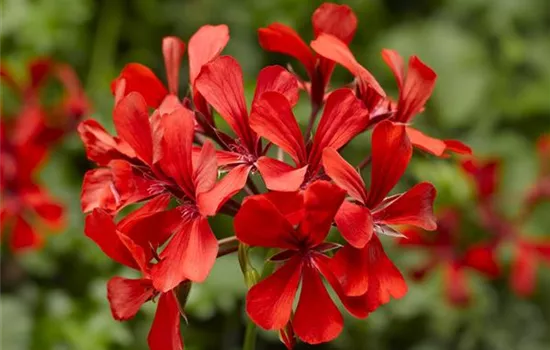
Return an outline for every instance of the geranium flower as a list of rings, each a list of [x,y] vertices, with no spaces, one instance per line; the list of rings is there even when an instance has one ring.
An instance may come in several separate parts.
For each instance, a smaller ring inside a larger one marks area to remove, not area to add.
[[[285,54],[295,58],[303,65],[309,77],[310,82],[302,84],[310,94],[312,104],[316,110],[322,106],[326,90],[335,65],[332,61],[313,53],[308,46],[293,29],[280,23],[274,23],[265,28],[260,28],[258,32],[260,45],[266,50]],[[312,22],[314,33],[316,38],[324,33],[333,35],[341,40],[346,47],[353,39],[357,26],[357,19],[351,8],[346,5],[341,5],[330,3],[324,3],[315,10],[312,16]],[[374,86],[378,86],[374,77],[371,82]]]
[[[350,200],[344,202],[335,217],[335,222],[342,235],[349,243],[336,253],[331,262],[331,267],[341,283],[346,294],[362,298],[367,305],[369,312],[390,301],[390,297],[398,299],[405,295],[408,288],[400,272],[386,255],[379,239],[377,235],[402,236],[391,225],[410,224],[430,230],[437,228],[433,214],[433,203],[436,193],[435,189],[430,183],[421,183],[404,193],[388,197],[387,196],[403,174],[412,155],[412,147],[406,135],[404,125],[395,125],[388,121],[384,121],[375,127],[372,138],[372,167],[370,188],[368,192],[360,174],[334,150],[329,148],[323,151],[323,165],[327,175],[350,196]]]
[[[163,211],[169,203],[169,195],[163,195],[152,200],[119,222],[115,224],[110,214],[101,209],[95,209],[86,218],[85,234],[95,242],[107,256],[117,262],[142,272],[142,277],[137,279],[130,279],[117,276],[110,279],[107,284],[107,295],[113,317],[120,322],[133,318],[145,302],[158,300],[156,314],[148,336],[148,343],[151,350],[183,350],[183,344],[180,332],[180,319],[181,307],[173,289],[162,293],[154,287],[150,272],[152,265],[153,251],[151,247],[156,247],[162,244],[169,238],[170,232],[169,227],[157,226],[158,220],[163,220],[169,212]]]
[[[229,170],[229,175],[235,179],[235,188],[239,190],[243,188],[250,172],[256,168],[263,174],[270,174],[271,168],[258,161],[268,149],[262,147],[259,136],[252,130],[245,101],[242,70],[239,64],[233,57],[223,56],[204,66],[196,81],[196,87],[208,104],[212,105],[235,133],[235,139],[227,136],[220,140],[224,149],[217,152],[219,165]],[[279,93],[288,105],[293,106],[298,102],[298,90],[297,81],[290,73],[280,66],[269,66],[259,71],[254,97],[252,103],[252,116],[255,112],[257,103],[266,93]]]
[[[445,291],[448,301],[454,305],[461,306],[469,305],[471,298],[467,277],[467,271],[475,271],[489,278],[499,277],[500,269],[495,260],[494,244],[490,243],[480,243],[461,247],[460,236],[460,215],[455,209],[448,209],[439,215],[437,231],[433,234],[412,228],[405,232],[405,237],[400,240],[400,245],[408,247],[416,247],[427,252],[429,257],[425,264],[415,269],[412,276],[418,279],[423,279],[427,274],[438,266],[443,268],[445,283]]]
[[[435,188],[429,183],[421,183],[404,193],[388,197],[389,193],[403,175],[412,156],[412,147],[406,135],[405,127],[401,125],[395,125],[388,121],[383,121],[374,128],[372,139],[372,166],[370,188],[368,192],[359,173],[333,149],[328,148],[323,151],[323,166],[327,175],[339,186],[347,191],[350,200],[344,202],[335,218],[335,222],[343,236],[354,248],[362,248],[372,238],[373,230],[381,233],[394,231],[387,225],[414,225],[429,230],[434,230],[436,225],[432,210],[436,192]]]
[[[532,295],[535,289],[537,268],[540,263],[550,264],[550,239],[546,238],[539,239],[522,237],[516,237],[514,241],[514,254],[511,267],[511,273],[510,286],[515,293],[521,296],[528,296]]]
[[[134,91],[139,92],[144,98],[148,106],[156,109],[162,106],[161,113],[167,113],[180,104],[178,96],[180,63],[185,51],[185,43],[176,37],[170,36],[163,39],[162,48],[168,84],[168,89],[148,67],[138,63],[131,63],[126,65],[119,76],[111,84],[112,93],[117,96],[117,100]],[[196,109],[206,117],[210,124],[214,125],[213,118],[202,97],[196,90],[195,82],[201,70],[202,66],[219,56],[229,40],[229,28],[225,25],[204,25],[189,40],[188,48],[189,62],[189,77],[193,100]]]
[[[351,90],[343,88],[334,91],[328,96],[325,107],[311,144],[306,145],[291,108],[291,104],[281,94],[274,92],[265,92],[256,103],[250,119],[250,125],[255,132],[273,143],[289,154],[296,165],[293,167],[281,161],[266,157],[260,157],[257,162],[264,181],[268,189],[279,191],[296,191],[317,178],[321,165],[322,152],[326,148],[340,149],[359,133],[365,130],[369,119],[368,111],[362,107],[361,102],[356,98]]]
[[[322,281],[322,275],[338,295],[348,311],[357,317],[366,317],[365,306],[362,301],[347,297],[329,267],[329,258],[323,253],[338,246],[325,241],[335,215],[345,196],[345,191],[326,181],[315,181],[303,191],[293,192],[273,192],[246,198],[234,221],[236,235],[240,241],[251,246],[278,248],[283,250],[270,259],[283,264],[274,273],[251,288],[246,299],[246,309],[249,316],[257,325],[268,330],[282,330],[292,320],[291,325],[296,336],[305,342],[312,344],[330,341],[338,336],[343,326],[343,318],[328,293]],[[302,284],[299,300],[292,318],[293,303],[300,283]]]
[[[407,124],[407,134],[414,146],[440,157],[446,157],[448,152],[463,154],[471,154],[470,148],[457,140],[441,140],[428,136],[409,126],[415,115],[423,111],[425,104],[431,95],[436,82],[436,73],[417,57],[413,55],[409,60],[408,69],[405,73],[405,65],[401,56],[395,51],[386,49],[382,51],[382,57],[393,73],[397,81],[399,90],[399,98],[396,104],[386,97],[378,84],[366,69],[357,62],[354,56],[345,43],[335,36],[328,34],[322,34],[311,43],[311,47],[320,55],[340,64],[350,71],[357,79],[359,97],[371,112],[372,123],[387,118],[396,123]]]
[[[16,112],[11,115],[3,109],[0,130],[1,136],[0,189],[2,193],[0,223],[2,232],[11,231],[9,244],[12,251],[19,252],[27,249],[38,248],[43,244],[43,237],[37,233],[42,228],[41,224],[45,224],[48,229],[60,230],[64,223],[64,207],[50,195],[44,186],[36,180],[38,169],[45,161],[50,148],[69,132],[74,129],[75,124],[88,109],[88,104],[76,75],[69,66],[46,58],[39,58],[30,62],[27,67],[28,81],[22,83],[15,80],[5,65],[0,65],[0,78],[19,100],[20,104]],[[43,86],[50,80],[58,80],[63,88],[61,98],[47,107],[41,97]]]

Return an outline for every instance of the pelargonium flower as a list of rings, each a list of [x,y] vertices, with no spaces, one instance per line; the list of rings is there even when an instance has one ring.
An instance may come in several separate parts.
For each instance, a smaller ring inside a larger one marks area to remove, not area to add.
[[[358,95],[371,112],[372,123],[387,118],[396,123],[407,124],[407,134],[414,146],[440,157],[448,156],[446,152],[452,152],[462,154],[471,154],[470,148],[458,140],[440,140],[426,135],[416,129],[409,126],[415,116],[424,110],[424,106],[431,95],[437,78],[435,72],[414,55],[409,59],[408,68],[406,72],[403,58],[395,51],[386,49],[382,51],[382,57],[393,73],[397,81],[399,92],[399,97],[397,103],[387,98],[384,92],[379,87],[378,83],[374,83],[372,77],[364,67],[357,62],[354,56],[345,43],[335,36],[328,34],[322,34],[311,43],[312,48],[320,55],[342,65],[356,77],[358,86]]]
[[[68,65],[56,62],[46,58],[38,58],[28,64],[28,81],[21,83],[14,78],[5,65],[0,65],[0,78],[19,99],[20,104],[16,112],[1,110],[0,132],[1,136],[0,189],[2,193],[2,200],[0,204],[0,224],[2,233],[10,231],[9,243],[11,250],[16,252],[39,247],[43,244],[43,237],[37,233],[42,228],[58,230],[64,226],[64,207],[50,195],[44,185],[38,182],[36,178],[40,167],[46,160],[50,150],[61,138],[74,129],[75,124],[88,109],[88,103],[75,73]],[[41,97],[42,90],[48,80],[58,80],[63,88],[61,98],[47,107]],[[45,223],[46,227],[40,225]]]
[[[348,311],[356,317],[366,317],[367,313],[362,300],[347,297],[343,292],[339,283],[329,267],[330,258],[325,255],[326,251],[338,247],[333,244],[325,241],[335,215],[345,196],[345,191],[326,181],[315,181],[303,191],[293,192],[275,192],[247,197],[235,218],[234,224],[237,237],[242,242],[251,246],[282,249],[270,259],[283,264],[271,275],[251,288],[246,297],[246,309],[249,316],[260,327],[270,330],[281,330],[290,322],[296,336],[305,342],[315,344],[332,340],[338,336],[343,326],[343,318],[323,285],[322,276],[330,284]],[[300,283],[302,284],[300,296],[295,312],[291,312]]]
[[[196,87],[207,103],[211,105],[229,125],[237,137],[233,138],[226,136],[219,140],[224,149],[217,152],[219,165],[230,171],[230,175],[235,177],[235,187],[239,189],[243,188],[250,172],[257,168],[263,176],[268,174],[272,169],[257,160],[266,153],[268,148],[263,148],[259,136],[252,130],[244,94],[244,86],[242,70],[238,62],[230,56],[222,56],[205,65],[196,81]],[[259,72],[253,101],[251,114],[253,115],[257,108],[257,102],[267,93],[279,93],[289,106],[294,106],[298,100],[298,88],[297,80],[290,73],[280,66],[269,66]],[[218,136],[223,133],[217,131]]]
[[[133,318],[145,302],[158,300],[157,310],[148,337],[148,343],[151,350],[183,350],[183,344],[180,332],[180,306],[174,289],[163,292],[155,288],[151,276],[153,252],[151,248],[162,244],[170,237],[170,227],[157,226],[158,220],[162,220],[167,212],[163,211],[169,203],[169,195],[163,195],[152,200],[120,221],[115,224],[111,215],[104,210],[96,208],[86,218],[85,234],[97,244],[105,254],[115,261],[141,272],[142,278],[132,279],[117,276],[110,279],[107,284],[107,295],[113,317],[117,320],[124,321]]]
[[[514,243],[514,253],[511,268],[510,286],[515,293],[521,296],[531,296],[535,290],[537,267],[542,263],[550,264],[550,239],[546,238],[541,238],[537,239],[520,236],[515,238]]]
[[[148,67],[138,63],[131,63],[126,65],[119,76],[112,82],[111,87],[112,92],[119,99],[132,92],[139,92],[144,98],[148,106],[155,109],[161,107],[163,112],[168,112],[180,103],[178,98],[180,65],[185,49],[185,43],[176,37],[170,36],[163,39],[162,48],[168,84],[168,89]],[[189,64],[189,78],[195,108],[213,125],[213,116],[195,87],[195,82],[201,70],[202,66],[219,56],[229,40],[229,28],[225,25],[204,25],[190,38],[188,46]]]
[[[539,201],[550,198],[550,134],[540,136],[537,142],[537,152],[539,160],[539,170],[538,177],[534,184],[527,194],[526,205],[527,209],[534,207]]]
[[[323,101],[335,64],[322,56],[314,54],[308,46],[293,29],[280,23],[274,23],[258,30],[260,44],[265,50],[285,54],[295,58],[303,65],[311,82],[302,84],[311,96],[312,104],[318,108],[323,105]],[[340,39],[345,46],[349,45],[353,38],[357,27],[357,18],[349,6],[330,3],[324,3],[315,10],[312,16],[312,22],[314,33],[316,38],[324,33],[332,35]],[[367,72],[373,86],[378,86],[376,80]]]
[[[322,153],[325,148],[340,149],[358,134],[366,129],[369,118],[368,112],[350,89],[343,88],[334,91],[328,96],[324,110],[311,143],[306,145],[297,122],[292,111],[290,103],[281,94],[274,92],[265,92],[256,103],[250,119],[250,125],[257,134],[265,138],[289,154],[296,165],[293,167],[281,161],[267,157],[260,157],[257,162],[268,189],[279,191],[295,191],[313,181],[318,177],[321,166]]]
[[[413,276],[417,279],[423,279],[427,274],[438,266],[443,269],[444,275],[446,296],[450,303],[459,306],[464,306],[469,304],[472,299],[467,280],[467,271],[475,271],[489,278],[499,277],[500,269],[495,259],[495,246],[491,242],[474,244],[461,247],[460,234],[460,213],[453,209],[448,209],[438,215],[438,227],[435,234],[412,228],[405,231],[405,237],[399,240],[402,246],[419,248],[428,253],[429,257],[423,265],[414,269]]]

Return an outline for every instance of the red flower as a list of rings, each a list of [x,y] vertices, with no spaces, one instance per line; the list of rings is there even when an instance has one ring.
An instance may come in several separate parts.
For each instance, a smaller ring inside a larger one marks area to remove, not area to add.
[[[156,113],[150,119],[147,105],[143,97],[136,91],[125,96],[115,107],[113,113],[114,125],[119,137],[110,136],[100,124],[93,120],[85,120],[78,126],[78,131],[85,146],[87,155],[89,159],[104,167],[88,171],[85,176],[82,187],[81,200],[82,210],[87,213],[97,207],[114,213],[126,206],[162,193],[166,190],[166,181],[157,165],[159,159],[161,155],[160,142],[162,136],[160,126],[160,114]]]
[[[547,238],[542,240],[538,240],[522,238],[517,238],[515,241],[515,251],[511,269],[511,278],[510,282],[512,290],[520,296],[531,296],[535,288],[537,267],[540,262],[550,263],[550,240]]]
[[[368,193],[360,174],[333,149],[328,148],[323,151],[323,165],[326,173],[337,185],[346,190],[351,200],[344,203],[336,216],[335,221],[344,238],[355,248],[363,248],[372,237],[373,231],[381,233],[394,231],[386,225],[400,225],[404,224],[417,226],[429,230],[434,230],[436,225],[432,210],[436,192],[435,188],[430,183],[421,183],[404,193],[387,197],[392,188],[396,185],[404,173],[412,155],[412,147],[406,135],[405,127],[401,125],[395,125],[388,121],[383,121],[374,128],[372,139],[372,168],[370,186]]]
[[[528,192],[526,200],[526,208],[529,212],[539,201],[550,198],[550,135],[542,135],[537,142],[537,151],[539,159],[539,173],[538,178],[533,186]]]
[[[473,182],[476,190],[476,194],[479,200],[483,202],[494,200],[495,194],[498,192],[500,184],[500,172],[501,165],[499,160],[493,159],[485,161],[481,161],[476,159],[469,159],[461,162],[461,166],[464,172],[469,175]]]
[[[358,80],[358,95],[370,111],[374,122],[387,117],[389,112],[389,119],[397,123],[410,124],[414,116],[423,111],[425,104],[431,95],[435,85],[436,75],[432,70],[415,56],[410,57],[407,73],[402,57],[395,51],[386,49],[382,51],[382,57],[391,69],[396,78],[400,92],[397,104],[386,98],[385,94],[371,74],[362,66],[358,63],[346,44],[336,37],[328,34],[323,34],[311,43],[312,48],[320,55],[340,64],[350,71]],[[407,126],[407,133],[414,146],[440,157],[447,156],[446,152],[453,152],[463,154],[471,154],[470,148],[457,140],[440,140],[426,135],[411,127]]]
[[[257,160],[266,152],[268,148],[263,148],[259,138],[251,128],[244,93],[243,79],[241,67],[236,60],[228,56],[222,56],[205,65],[196,81],[197,89],[207,102],[214,107],[234,132],[236,136],[234,139],[216,130],[217,135],[222,136],[219,140],[225,150],[217,152],[219,165],[230,170],[228,177],[234,178],[234,187],[236,191],[243,188],[251,170],[258,168],[262,175],[269,174],[270,168]],[[290,73],[280,66],[270,66],[263,69],[259,72],[252,107],[252,115],[256,112],[258,102],[266,94],[276,93],[290,106],[294,106],[298,100],[298,92],[297,81]]]
[[[335,222],[342,235],[349,243],[336,253],[331,263],[331,267],[340,280],[346,295],[361,297],[368,306],[369,312],[390,301],[390,297],[401,298],[407,293],[407,286],[401,274],[385,254],[379,238],[373,232],[395,236],[402,235],[387,225],[396,225],[407,224],[433,230],[436,226],[432,211],[436,190],[430,183],[422,183],[402,194],[386,197],[405,171],[412,154],[412,147],[406,136],[404,127],[395,125],[387,120],[375,126],[372,139],[372,171],[370,185],[370,192],[366,190],[363,180],[353,167],[344,160],[335,150],[328,148],[323,153],[323,166],[328,176],[349,194],[350,200],[343,203],[335,217]]]
[[[429,254],[429,259],[425,264],[414,270],[413,275],[416,279],[421,279],[430,271],[439,265],[444,269],[446,294],[450,303],[459,306],[464,306],[470,302],[471,298],[466,276],[467,270],[474,270],[490,278],[495,278],[500,274],[500,270],[495,260],[494,253],[494,246],[490,244],[476,244],[468,246],[465,250],[461,250],[459,238],[459,223],[460,217],[457,211],[449,209],[439,216],[437,232],[433,235],[419,230],[411,229],[405,232],[405,237],[400,240],[401,245],[421,248]]]
[[[148,106],[156,109],[161,107],[161,114],[168,113],[180,103],[178,99],[180,65],[185,49],[185,44],[178,37],[164,37],[162,47],[168,84],[168,89],[149,68],[138,63],[131,63],[126,65],[119,76],[111,83],[111,91],[117,96],[117,100],[134,91],[139,92],[144,98]],[[201,70],[202,66],[219,56],[229,39],[229,28],[225,25],[204,25],[190,38],[188,46],[189,56],[189,70],[190,84],[193,94],[193,100],[196,109],[202,113],[213,126],[213,118],[202,97],[196,90],[195,82]]]
[[[163,116],[161,124],[163,135],[162,149],[163,157],[160,162],[160,167],[167,176],[174,181],[180,193],[176,196],[180,205],[171,211],[178,213],[169,220],[158,224],[175,226],[173,237],[164,249],[159,255],[161,260],[152,270],[153,281],[155,288],[164,292],[170,290],[186,279],[197,282],[201,282],[205,280],[215,261],[218,251],[218,243],[208,224],[207,216],[215,215],[224,203],[240,190],[233,186],[234,180],[232,174],[225,177],[216,184],[217,172],[216,156],[214,147],[209,141],[205,143],[197,157],[193,160],[192,153],[192,146],[194,134],[194,124],[192,112],[184,108],[180,108],[173,113]]]
[[[107,285],[107,295],[113,316],[116,320],[123,321],[134,317],[141,305],[148,301],[154,301],[158,296],[158,304],[156,314],[148,338],[148,342],[151,350],[178,350],[183,349],[183,345],[180,330],[180,306],[173,290],[169,290],[164,293],[155,288],[151,279],[150,272],[152,266],[150,262],[153,257],[153,248],[163,244],[169,237],[171,228],[157,225],[159,220],[164,220],[170,212],[163,211],[169,203],[169,195],[163,195],[154,199],[116,224],[108,213],[101,209],[96,209],[86,217],[85,232],[111,259],[142,272],[142,277],[138,279],[129,279],[117,276],[110,279]]]
[[[291,105],[282,95],[275,92],[267,92],[263,94],[256,104],[250,119],[250,124],[253,130],[261,136],[267,139],[290,155],[295,164],[293,167],[281,161],[262,156],[256,161],[268,189],[279,191],[295,191],[315,180],[321,167],[322,152],[326,148],[340,149],[359,133],[365,130],[369,117],[368,112],[349,89],[338,89],[330,94],[311,144],[306,145],[291,109]]]
[[[260,28],[258,32],[260,44],[265,50],[269,51],[282,53],[296,58],[304,67],[310,79],[310,83],[303,84],[311,96],[312,104],[316,106],[322,106],[325,92],[334,68],[334,62],[314,54],[308,46],[293,29],[280,23],[274,23],[265,28]],[[324,3],[316,9],[312,17],[312,21],[315,38],[324,33],[331,34],[338,38],[347,46],[353,40],[357,26],[357,18],[351,9],[346,5],[339,5],[331,3]]]
[[[43,238],[37,231],[37,226],[43,222],[48,228],[58,230],[64,225],[64,207],[51,197],[46,190],[36,179],[39,167],[45,160],[50,147],[54,145],[60,138],[73,129],[75,123],[87,109],[87,103],[79,82],[73,70],[66,65],[42,58],[33,60],[28,66],[29,81],[23,84],[16,82],[4,65],[0,66],[0,77],[13,92],[20,98],[21,104],[15,115],[9,115],[3,110],[0,128],[1,136],[0,189],[2,193],[0,224],[2,233],[11,230],[9,247],[16,252],[42,246]],[[53,78],[61,82],[63,89],[61,99],[47,108],[41,100],[41,90],[47,80]]]
[[[262,328],[270,330],[281,330],[287,325],[291,318],[293,304],[300,282],[302,287],[298,303],[292,319],[292,327],[296,336],[305,342],[315,344],[332,340],[338,336],[343,326],[343,318],[324,287],[321,276],[323,276],[335,291],[349,312],[358,317],[366,317],[365,306],[362,301],[346,297],[329,267],[329,258],[323,253],[338,246],[331,243],[324,242],[329,230],[335,214],[345,197],[345,192],[336,186],[324,181],[315,181],[304,192],[273,192],[246,198],[234,221],[236,234],[239,240],[247,245],[283,249],[270,260],[283,263],[273,274],[251,288],[246,299],[246,310],[251,319]]]

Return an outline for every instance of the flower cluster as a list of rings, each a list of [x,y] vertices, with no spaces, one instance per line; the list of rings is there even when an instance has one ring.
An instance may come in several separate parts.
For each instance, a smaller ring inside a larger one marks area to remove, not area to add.
[[[12,251],[17,252],[40,247],[43,242],[43,236],[37,233],[42,230],[42,223],[53,229],[59,229],[64,223],[64,207],[54,199],[36,178],[40,166],[45,160],[52,147],[68,133],[74,130],[81,117],[88,111],[88,104],[75,72],[68,65],[55,62],[49,59],[41,58],[30,62],[27,67],[28,81],[20,83],[4,65],[0,66],[0,76],[4,86],[3,95],[10,89],[13,97],[9,102],[19,101],[19,105],[11,110],[2,106],[0,127],[1,139],[0,189],[2,194],[0,223],[2,234],[9,232],[9,246]],[[48,104],[40,97],[44,87],[51,79],[59,82],[64,89],[61,98],[53,104]]]
[[[186,44],[176,37],[165,37],[162,44],[166,73],[166,86],[149,68],[137,63],[127,64],[111,86],[115,99],[113,118],[117,136],[112,136],[95,120],[82,121],[78,129],[89,159],[99,166],[85,174],[81,196],[82,210],[87,213],[85,233],[113,260],[141,272],[141,279],[114,277],[108,283],[108,297],[114,319],[125,320],[134,316],[143,303],[158,300],[157,312],[147,340],[152,350],[181,349],[180,316],[184,316],[185,297],[192,283],[205,281],[217,257],[237,251],[249,289],[245,308],[251,320],[264,329],[277,331],[288,348],[298,339],[314,345],[337,338],[343,327],[343,318],[324,285],[325,280],[351,315],[363,319],[381,305],[407,294],[405,279],[384,252],[380,236],[401,236],[395,225],[411,225],[430,231],[437,227],[431,210],[436,192],[430,183],[420,183],[406,192],[390,195],[411,161],[414,146],[439,156],[448,156],[449,152],[470,153],[470,149],[458,141],[434,139],[409,126],[413,117],[422,111],[434,88],[436,74],[416,56],[410,58],[406,72],[404,61],[395,51],[386,50],[381,54],[395,75],[399,89],[397,102],[388,97],[371,73],[354,59],[348,47],[357,27],[357,18],[348,6],[325,3],[312,16],[315,38],[309,46],[290,28],[278,23],[259,29],[260,45],[267,50],[285,53],[298,59],[306,68],[307,80],[280,66],[267,66],[258,73],[250,111],[245,100],[242,69],[236,59],[221,54],[230,37],[227,25],[204,25],[188,40],[189,92],[183,99],[179,93],[179,71]],[[338,152],[358,135],[372,130],[371,152],[356,170]],[[275,265],[275,271],[260,281],[247,253],[256,247],[269,248],[268,263]],[[236,236],[219,239],[209,225],[208,218],[220,214],[233,216]],[[312,109],[307,130],[303,133],[292,111],[299,100],[300,90],[307,92]],[[329,79],[336,64],[341,64],[353,73],[355,80],[349,87],[331,88]],[[359,170],[371,165],[370,185],[366,186]],[[120,219],[121,210],[137,203],[144,204]],[[232,133],[222,132],[215,111],[228,126]],[[246,195],[240,204],[233,196],[242,192]],[[335,225],[341,235],[328,233]],[[292,308],[300,288],[297,306]]]
[[[510,269],[510,287],[519,296],[528,296],[534,293],[536,281],[536,273],[539,262],[550,262],[550,239],[531,237],[524,232],[525,222],[533,212],[537,203],[550,199],[549,184],[550,147],[548,135],[542,135],[537,144],[540,171],[538,177],[526,194],[520,206],[522,210],[513,217],[507,217],[499,207],[498,198],[501,176],[501,161],[497,159],[480,160],[475,158],[461,161],[461,168],[469,179],[474,190],[476,207],[474,208],[478,228],[485,233],[485,237],[469,237],[460,224],[466,214],[457,207],[446,208],[438,214],[438,226],[436,234],[416,229],[407,229],[404,233],[406,237],[399,240],[401,246],[419,248],[428,252],[429,256],[425,263],[411,271],[414,279],[423,279],[428,272],[440,265],[444,271],[447,299],[454,305],[461,306],[468,305],[471,300],[466,274],[468,270],[472,270],[492,279],[502,275],[502,268],[497,258],[500,247],[512,245],[514,251]]]

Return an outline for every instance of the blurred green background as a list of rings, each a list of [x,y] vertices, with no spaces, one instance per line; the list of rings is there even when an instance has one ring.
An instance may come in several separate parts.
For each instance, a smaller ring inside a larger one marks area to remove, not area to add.
[[[378,77],[384,87],[395,94],[395,82],[380,56],[381,48],[394,48],[404,55],[416,54],[438,72],[438,84],[425,113],[415,120],[420,129],[431,135],[460,139],[470,144],[479,156],[497,156],[505,160],[500,201],[503,211],[512,217],[521,207],[521,196],[536,177],[535,139],[550,128],[550,0],[352,0],[343,2],[353,7],[360,21],[352,47],[358,59]],[[1,0],[1,38],[2,60],[21,76],[30,57],[47,55],[74,65],[94,106],[92,116],[112,129],[111,116],[113,101],[108,85],[127,62],[139,62],[149,66],[164,80],[164,71],[160,45],[164,35],[176,35],[186,41],[200,25],[227,23],[232,37],[224,53],[235,56],[243,66],[249,94],[253,91],[254,76],[265,64],[286,64],[289,58],[264,52],[258,45],[256,29],[276,21],[292,26],[308,41],[312,38],[310,16],[321,1],[262,0]],[[131,322],[121,323],[112,320],[105,295],[106,281],[115,274],[130,274],[107,258],[83,233],[83,217],[79,209],[80,184],[85,171],[90,168],[77,135],[72,135],[53,152],[41,175],[48,188],[66,203],[71,220],[67,231],[50,237],[44,250],[14,257],[2,247],[1,348],[5,350],[34,349],[146,349],[146,338],[155,308],[151,303]],[[410,283],[410,292],[405,298],[382,307],[365,321],[346,320],[346,329],[335,342],[318,347],[324,349],[421,350],[452,349],[541,350],[550,348],[550,272],[540,270],[537,291],[531,299],[519,299],[508,290],[506,276],[491,283],[473,275],[474,302],[470,308],[454,309],[443,298],[441,277],[436,275],[421,284]],[[206,284],[194,285],[187,308],[190,324],[182,328],[187,349],[240,349],[244,328],[243,296],[246,291],[234,256],[219,260]],[[472,215],[473,199],[467,181],[453,162],[417,153],[404,182],[408,185],[420,181],[432,181],[439,190],[438,207],[454,203]],[[549,205],[540,206],[524,230],[535,235],[550,234]],[[403,272],[423,256],[391,248],[391,240],[385,240],[392,258]],[[369,135],[362,135],[344,151],[354,163],[364,157]],[[261,333],[258,349],[282,349],[274,334]],[[225,235],[232,231],[230,219],[223,217],[216,219],[215,231]],[[349,82],[347,71],[337,67],[334,82]],[[305,102],[295,113],[305,123],[308,111]],[[183,62],[181,82],[187,81],[187,61]],[[499,257],[506,262],[511,252],[504,247]]]

